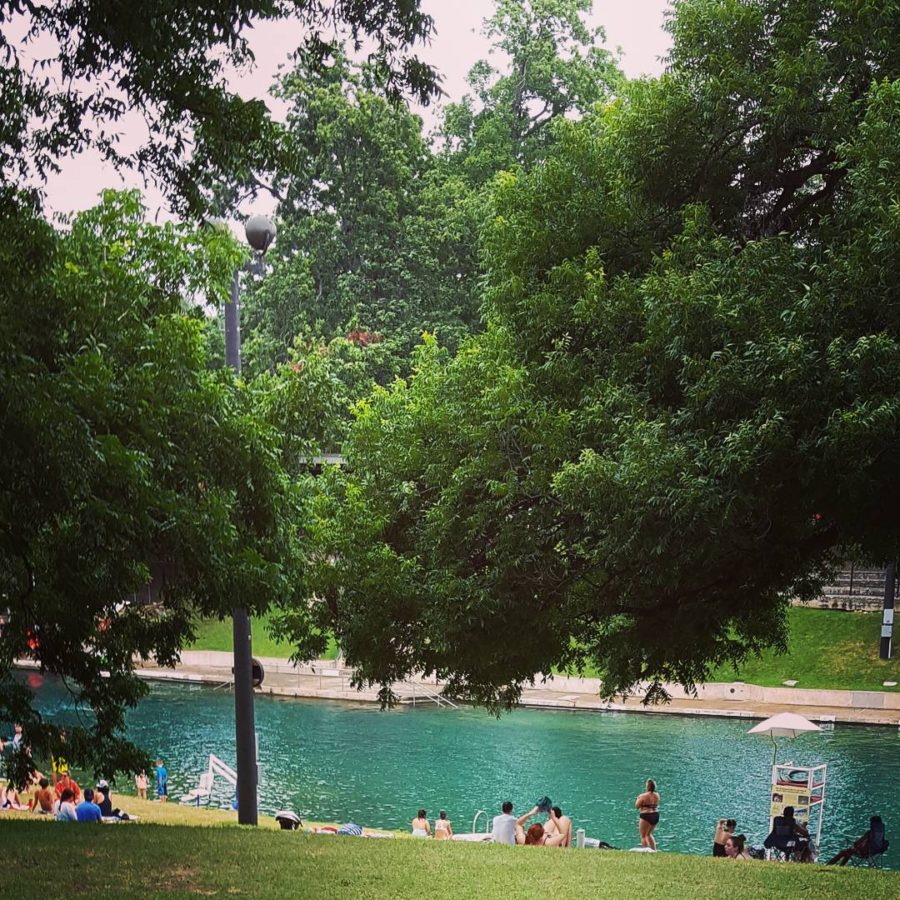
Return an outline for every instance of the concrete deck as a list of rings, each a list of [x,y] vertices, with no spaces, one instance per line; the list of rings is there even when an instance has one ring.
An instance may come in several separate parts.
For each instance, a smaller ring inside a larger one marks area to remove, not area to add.
[[[761,719],[785,710],[795,711],[814,721],[827,723],[836,722],[900,727],[900,691],[830,691],[793,688],[768,688],[741,683],[712,683],[700,686],[695,698],[676,685],[671,687],[672,701],[666,705],[643,706],[640,693],[609,703],[600,697],[600,682],[595,679],[556,677],[525,690],[520,705],[527,707],[602,712],[625,712],[652,715],[677,714],[752,719]],[[377,703],[378,698],[375,690],[358,691],[350,685],[350,670],[330,661],[296,665],[284,659],[261,658],[266,675],[260,693],[278,696],[334,700],[359,703]],[[208,651],[188,651],[183,654],[181,665],[175,669],[165,669],[144,662],[138,670],[140,676],[147,679],[218,685],[227,688],[231,681],[232,654]],[[417,679],[395,686],[395,692],[407,702],[432,702],[428,697],[442,688],[434,679]]]

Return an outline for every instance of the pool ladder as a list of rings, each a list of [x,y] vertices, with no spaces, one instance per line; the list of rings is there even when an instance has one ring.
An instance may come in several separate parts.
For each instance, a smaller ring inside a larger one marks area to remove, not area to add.
[[[479,809],[474,816],[471,830],[473,834],[477,832],[477,825],[478,821],[481,816],[485,816],[485,834],[489,833],[490,827],[490,820],[487,812],[483,809]]]
[[[403,704],[411,704],[415,706],[418,699],[435,703],[439,706],[445,706],[454,709],[458,709],[458,706],[439,692],[432,689],[425,685],[407,681],[402,682],[403,687],[412,688],[412,695],[408,694],[399,701]]]

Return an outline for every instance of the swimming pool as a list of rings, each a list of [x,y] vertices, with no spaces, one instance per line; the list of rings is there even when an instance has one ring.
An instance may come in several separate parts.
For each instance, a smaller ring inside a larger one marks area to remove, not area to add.
[[[518,813],[546,793],[588,833],[621,848],[637,845],[634,802],[647,777],[655,778],[662,797],[661,820],[656,835],[660,849],[708,854],[716,818],[733,816],[752,842],[761,843],[768,826],[767,800],[772,748],[767,738],[747,735],[751,721],[618,713],[518,710],[497,719],[478,709],[417,706],[383,712],[372,706],[258,696],[255,702],[260,764],[260,809],[265,815],[289,806],[303,817],[392,828],[406,828],[420,806],[432,817],[446,808],[456,830],[468,830],[478,808],[495,813],[504,799],[511,799]],[[885,817],[889,838],[900,830],[893,789],[900,781],[900,732],[896,729],[837,725],[820,733],[780,742],[779,757],[799,764],[828,763],[829,773],[822,842],[824,854],[860,836],[874,812]],[[128,717],[129,736],[150,752],[166,757],[173,799],[195,786],[211,752],[234,764],[233,696],[229,693],[192,685],[158,684]],[[66,697],[49,692],[44,699],[64,717]],[[899,854],[891,851],[884,863],[900,869]],[[229,806],[233,795],[222,789],[216,800]]]

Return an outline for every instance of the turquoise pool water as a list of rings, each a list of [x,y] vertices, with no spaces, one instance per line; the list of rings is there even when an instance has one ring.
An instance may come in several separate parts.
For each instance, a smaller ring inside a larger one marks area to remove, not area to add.
[[[717,817],[733,816],[752,842],[761,843],[768,826],[767,798],[772,752],[770,740],[746,734],[750,721],[609,713],[519,710],[498,719],[476,709],[448,710],[423,705],[384,712],[370,706],[258,697],[255,705],[261,765],[260,809],[267,814],[288,806],[304,817],[390,828],[406,828],[420,806],[432,817],[444,807],[457,830],[468,830],[478,808],[495,813],[504,799],[512,799],[516,811],[526,811],[540,795],[549,794],[588,834],[622,848],[638,845],[633,803],[647,776],[656,779],[662,798],[661,821],[656,833],[659,849],[708,854]],[[829,764],[822,846],[825,854],[863,833],[873,812],[882,815],[900,850],[900,811],[895,799],[900,776],[900,730],[837,725],[821,733],[781,742],[780,758],[800,764]],[[130,736],[150,752],[167,758],[171,797],[194,787],[211,751],[234,765],[233,695],[198,686],[160,685],[128,717]],[[222,786],[215,802],[229,806],[233,796]],[[900,867],[893,849],[884,862]],[[66,714],[61,694],[57,712]]]

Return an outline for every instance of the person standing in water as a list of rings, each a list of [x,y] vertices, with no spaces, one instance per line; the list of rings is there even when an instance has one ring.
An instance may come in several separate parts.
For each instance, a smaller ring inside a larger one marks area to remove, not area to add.
[[[646,791],[639,795],[634,803],[639,815],[639,829],[641,846],[656,851],[656,843],[653,837],[653,832],[659,821],[659,814],[658,809],[660,801],[660,797],[656,790],[656,784],[651,778],[646,781]]]

